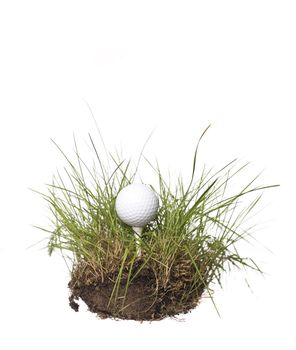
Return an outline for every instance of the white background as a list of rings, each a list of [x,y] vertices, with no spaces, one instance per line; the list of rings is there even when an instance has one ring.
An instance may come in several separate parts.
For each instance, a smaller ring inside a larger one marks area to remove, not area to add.
[[[182,348],[263,349],[295,349],[295,219],[295,142],[296,20],[295,2],[283,0],[215,1],[86,1],[30,1],[3,0],[0,4],[0,152],[1,158],[0,297],[1,349],[53,349],[112,348],[146,349],[159,348],[178,349]],[[258,216],[258,240],[273,252],[259,246],[248,247],[251,256],[255,256],[266,272],[265,277],[250,273],[248,277],[252,290],[248,289],[241,274],[235,273],[225,278],[225,288],[214,293],[222,318],[217,316],[210,300],[204,300],[198,308],[178,322],[173,320],[142,324],[130,321],[99,320],[84,309],[76,314],[68,307],[67,298],[68,271],[58,254],[50,258],[42,247],[46,242],[28,249],[31,245],[45,236],[30,224],[46,224],[47,209],[41,199],[27,189],[31,187],[42,190],[55,170],[64,163],[49,139],[54,138],[66,151],[73,149],[72,132],[83,145],[87,139],[87,133],[97,134],[85,100],[89,103],[109,148],[121,147],[126,155],[136,156],[150,132],[156,130],[147,148],[147,155],[158,158],[163,167],[182,172],[185,177],[190,175],[193,149],[199,135],[208,124],[213,124],[201,147],[201,160],[215,167],[237,157],[243,161],[250,161],[254,173],[265,170],[261,178],[262,185],[280,183],[281,187],[267,192],[263,204],[265,208]]]

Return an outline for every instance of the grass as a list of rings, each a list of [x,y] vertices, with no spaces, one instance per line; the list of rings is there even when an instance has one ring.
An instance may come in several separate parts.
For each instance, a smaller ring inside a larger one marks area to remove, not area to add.
[[[99,152],[90,134],[89,139],[95,159],[94,165],[90,166],[82,159],[74,137],[74,160],[70,159],[56,143],[54,143],[65,159],[66,165],[62,174],[58,172],[54,177],[52,184],[47,185],[47,192],[41,194],[48,204],[51,212],[51,229],[42,229],[51,233],[48,243],[49,255],[55,250],[60,250],[64,256],[69,254],[73,267],[82,263],[92,267],[103,281],[112,271],[116,273],[111,299],[117,299],[120,284],[125,273],[126,293],[133,280],[140,274],[142,269],[148,266],[154,272],[158,288],[169,285],[172,272],[178,269],[190,274],[190,288],[183,292],[181,299],[185,301],[197,288],[204,287],[216,307],[212,293],[211,284],[216,283],[221,284],[221,277],[224,272],[234,267],[251,269],[261,271],[253,259],[239,255],[238,242],[247,241],[251,238],[251,230],[246,226],[247,220],[257,205],[264,190],[275,186],[255,186],[258,176],[251,179],[237,193],[231,193],[231,188],[249,164],[240,165],[237,160],[233,160],[220,169],[215,171],[197,167],[197,158],[199,145],[208,128],[201,135],[194,153],[190,179],[187,186],[180,176],[176,181],[176,185],[172,185],[165,179],[158,163],[154,164],[144,157],[141,151],[141,156],[154,171],[158,184],[153,190],[158,194],[160,201],[160,208],[156,219],[145,227],[143,234],[139,239],[141,247],[143,264],[135,272],[133,268],[139,258],[137,254],[137,246],[132,228],[122,223],[116,215],[115,202],[118,192],[125,186],[134,182],[139,170],[139,160],[135,167],[130,161],[123,160],[120,156],[108,153],[108,167]]]

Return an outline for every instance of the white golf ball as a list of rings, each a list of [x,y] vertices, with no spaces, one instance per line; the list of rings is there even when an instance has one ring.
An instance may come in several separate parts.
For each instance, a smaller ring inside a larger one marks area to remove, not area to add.
[[[135,227],[143,227],[153,220],[156,217],[159,206],[159,201],[156,195],[149,186],[142,184],[132,184],[123,188],[119,193],[116,200],[116,211],[120,219],[125,223],[130,226]]]

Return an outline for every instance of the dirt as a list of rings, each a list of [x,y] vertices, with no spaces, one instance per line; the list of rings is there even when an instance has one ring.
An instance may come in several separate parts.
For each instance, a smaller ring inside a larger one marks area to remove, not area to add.
[[[142,321],[146,320],[151,321],[156,320],[160,320],[167,317],[173,317],[179,314],[186,313],[196,307],[204,291],[204,286],[196,287],[192,292],[192,282],[188,276],[176,276],[172,275],[165,286],[159,286],[159,281],[154,272],[147,268],[142,269],[129,285],[128,289],[126,289],[127,276],[123,276],[120,283],[117,287],[116,292],[112,293],[119,271],[115,271],[103,277],[95,274],[90,268],[78,266],[73,270],[69,286],[71,293],[69,299],[69,303],[72,309],[77,312],[79,311],[79,299],[83,300],[87,305],[89,310],[102,318],[111,318],[135,320]]]

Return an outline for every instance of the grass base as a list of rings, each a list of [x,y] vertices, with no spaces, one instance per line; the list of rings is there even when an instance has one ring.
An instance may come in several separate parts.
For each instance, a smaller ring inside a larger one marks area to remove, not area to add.
[[[101,318],[112,318],[142,321],[146,320],[148,321],[159,320],[169,317],[188,312],[197,306],[204,291],[204,286],[192,289],[192,276],[183,273],[178,275],[172,273],[165,286],[160,286],[159,281],[155,274],[149,267],[143,266],[144,261],[140,259],[135,263],[134,270],[140,271],[127,288],[127,277],[121,278],[120,283],[116,285],[116,277],[120,271],[114,271],[104,276],[99,276],[96,272],[94,268],[88,265],[81,264],[73,268],[69,285],[71,293],[69,299],[70,305],[75,311],[79,311],[79,304],[76,302],[80,299],[84,301],[88,307],[89,311],[95,313]],[[182,270],[182,266],[178,266],[176,270]]]

